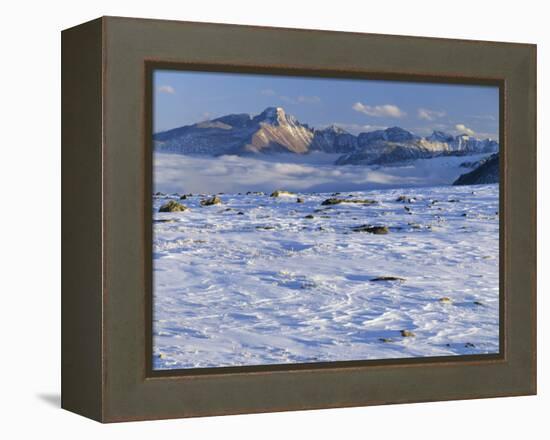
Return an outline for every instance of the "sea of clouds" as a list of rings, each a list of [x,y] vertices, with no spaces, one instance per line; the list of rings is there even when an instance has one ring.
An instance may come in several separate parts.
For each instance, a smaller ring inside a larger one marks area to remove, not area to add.
[[[283,189],[296,192],[321,192],[348,191],[389,188],[448,185],[452,183],[458,176],[469,170],[459,166],[464,161],[464,157],[443,157],[420,160],[397,166],[389,166],[333,165],[339,155],[317,153],[300,156],[280,154],[242,157],[233,155],[215,157],[207,156],[193,156],[170,153],[154,152],[153,169],[154,191],[186,193],[234,193],[252,191],[270,192],[276,189]],[[469,157],[470,161],[476,157]]]

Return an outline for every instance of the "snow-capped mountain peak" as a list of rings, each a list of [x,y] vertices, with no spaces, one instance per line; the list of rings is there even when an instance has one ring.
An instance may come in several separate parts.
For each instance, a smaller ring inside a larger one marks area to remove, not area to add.
[[[410,132],[400,127],[392,127],[385,129],[383,135],[386,140],[393,142],[405,142],[414,140],[415,136]]]
[[[282,107],[268,107],[262,112],[258,115],[253,118],[253,120],[259,123],[266,123],[272,125],[283,125],[287,124],[292,125],[300,125],[295,117],[291,115],[288,115]]]
[[[186,154],[205,154],[209,155],[267,153],[285,152],[299,154],[305,154],[314,151],[343,155],[336,162],[340,164],[373,164],[395,162],[431,157],[442,154],[462,154],[493,153],[499,150],[498,142],[491,139],[481,140],[466,134],[456,136],[437,130],[427,137],[421,137],[399,126],[353,135],[335,124],[319,129],[315,129],[299,121],[280,107],[268,107],[255,116],[244,113],[226,115],[215,119],[177,128],[154,135],[155,148],[165,151],[173,151]]]
[[[220,122],[228,125],[234,128],[240,128],[245,127],[250,124],[252,119],[250,115],[246,113],[240,114],[233,114],[227,115],[214,119],[213,122]]]
[[[331,124],[323,129],[317,131],[322,132],[338,134],[341,134],[348,133],[348,132],[339,126],[335,124]]]
[[[453,141],[454,137],[450,134],[442,131],[436,130],[434,130],[430,136],[426,137],[426,140],[430,142],[438,142],[449,143]]]

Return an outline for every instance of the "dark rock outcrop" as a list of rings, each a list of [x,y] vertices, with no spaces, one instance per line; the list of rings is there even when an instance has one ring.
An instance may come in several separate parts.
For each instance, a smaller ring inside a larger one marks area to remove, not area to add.
[[[389,228],[386,226],[380,226],[362,225],[351,229],[355,232],[365,232],[378,235],[384,235],[389,233]]]
[[[188,208],[184,205],[177,202],[173,200],[171,200],[159,208],[159,212],[182,212],[187,210]]]
[[[325,200],[320,204],[324,206],[342,204],[340,203],[362,204],[375,204],[378,202],[377,201],[370,199],[346,199],[334,198],[330,198]]]
[[[380,276],[378,277],[373,278],[369,281],[373,282],[386,281],[395,281],[404,282],[405,280],[404,278],[392,276]]]
[[[470,185],[499,183],[499,153],[495,153],[480,163],[478,167],[471,171],[460,176],[452,185]]]
[[[200,201],[200,205],[203,206],[209,206],[219,204],[223,203],[222,202],[222,200],[217,196],[213,196],[213,197],[206,199]]]
[[[271,197],[272,197],[291,196],[295,194],[291,192],[284,190],[277,190],[273,192],[272,192],[270,196]]]

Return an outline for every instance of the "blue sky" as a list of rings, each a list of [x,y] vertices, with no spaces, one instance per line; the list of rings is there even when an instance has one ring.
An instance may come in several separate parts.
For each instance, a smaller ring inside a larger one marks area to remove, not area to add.
[[[233,113],[257,114],[269,106],[281,106],[301,122],[320,129],[333,123],[355,134],[393,126],[400,126],[422,136],[431,133],[434,129],[456,134],[465,133],[483,138],[488,137],[498,140],[499,91],[498,87],[387,81],[337,79],[230,73],[197,72],[169,70],[156,70],[153,77],[154,99],[154,132],[161,131]]]

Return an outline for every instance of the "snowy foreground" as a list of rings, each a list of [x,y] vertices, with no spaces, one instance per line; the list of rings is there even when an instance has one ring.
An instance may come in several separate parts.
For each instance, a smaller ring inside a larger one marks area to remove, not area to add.
[[[387,189],[340,194],[339,198],[374,199],[379,203],[371,205],[343,203],[329,207],[320,204],[332,194],[307,193],[275,198],[268,195],[221,194],[222,205],[200,207],[198,194],[181,201],[191,210],[174,213],[158,213],[159,206],[179,196],[154,197],[154,369],[255,365],[491,353],[498,352],[499,281],[498,266],[498,185],[478,186]],[[387,235],[353,232],[353,228],[366,224],[390,227]],[[383,276],[403,278],[395,281],[372,281]],[[401,194],[412,200],[396,201]],[[296,197],[304,198],[304,203],[296,203]],[[403,337],[402,329],[413,333]]]

